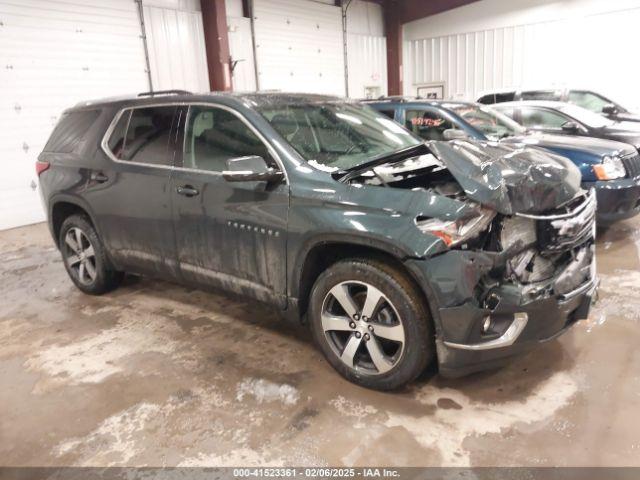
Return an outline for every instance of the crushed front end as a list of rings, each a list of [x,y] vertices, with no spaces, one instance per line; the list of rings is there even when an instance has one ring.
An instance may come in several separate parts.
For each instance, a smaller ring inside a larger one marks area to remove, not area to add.
[[[501,365],[512,356],[558,336],[578,320],[587,318],[597,284],[594,237],[595,231],[596,197],[594,191],[580,193],[559,208],[535,214],[496,215],[488,231],[471,245],[449,251],[425,260],[409,260],[407,264],[429,289],[430,304],[435,306],[436,342],[441,375],[458,376]]]

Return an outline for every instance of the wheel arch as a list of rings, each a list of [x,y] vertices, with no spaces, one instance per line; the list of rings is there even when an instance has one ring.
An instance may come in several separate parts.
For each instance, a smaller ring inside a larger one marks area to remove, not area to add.
[[[303,319],[308,309],[310,292],[315,282],[321,273],[336,262],[349,258],[367,258],[381,261],[390,266],[406,277],[416,288],[429,312],[434,313],[429,301],[430,295],[426,292],[415,273],[405,265],[404,260],[411,257],[396,246],[383,241],[378,241],[367,238],[355,238],[327,237],[307,245],[300,254],[293,269],[293,277],[290,287],[290,296],[297,300],[297,309],[299,317]]]
[[[53,198],[50,203],[49,214],[49,227],[55,243],[59,248],[59,238],[60,230],[65,219],[74,214],[82,214],[86,216],[99,235],[98,228],[95,221],[91,209],[85,201],[76,197],[64,195],[60,195]]]

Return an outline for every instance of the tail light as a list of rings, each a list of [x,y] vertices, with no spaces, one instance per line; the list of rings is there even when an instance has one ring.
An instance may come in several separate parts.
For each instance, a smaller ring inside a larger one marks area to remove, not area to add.
[[[39,175],[50,168],[50,162],[36,161],[35,165],[37,176],[41,176]]]

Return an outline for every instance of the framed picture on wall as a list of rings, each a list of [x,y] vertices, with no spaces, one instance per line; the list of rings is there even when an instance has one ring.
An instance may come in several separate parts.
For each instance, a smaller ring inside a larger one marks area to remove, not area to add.
[[[417,97],[433,100],[444,99],[445,89],[445,82],[434,82],[434,83],[419,85],[417,87]]]

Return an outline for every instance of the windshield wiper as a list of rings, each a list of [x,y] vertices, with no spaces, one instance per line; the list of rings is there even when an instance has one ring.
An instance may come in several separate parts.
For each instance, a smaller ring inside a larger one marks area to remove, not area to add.
[[[343,174],[339,179],[340,182],[345,183],[361,174],[362,173],[378,165],[395,162],[403,159],[410,155],[414,156],[423,153],[430,153],[424,142],[420,144],[377,156],[363,163],[335,173]]]

